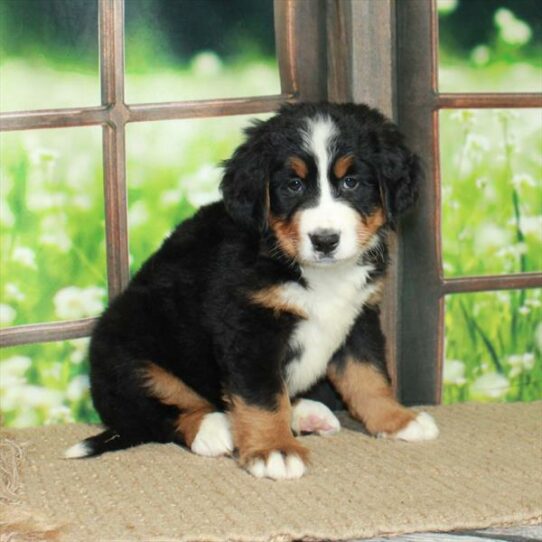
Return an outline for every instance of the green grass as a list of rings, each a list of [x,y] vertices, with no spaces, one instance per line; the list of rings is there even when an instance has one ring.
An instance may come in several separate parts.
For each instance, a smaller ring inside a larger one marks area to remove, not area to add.
[[[106,303],[106,280],[101,158],[101,130],[95,127],[6,133],[0,135],[0,250],[0,318],[2,326],[98,315]],[[542,122],[532,111],[508,118],[489,112],[456,117],[446,111],[441,117],[442,139],[444,264],[447,276],[541,269],[540,221],[542,217],[541,160],[538,146]],[[248,124],[246,117],[136,124],[127,128],[127,168],[131,269],[135,271],[169,231],[202,204],[218,197],[219,163],[229,156],[241,139],[241,128]],[[541,397],[542,363],[540,291],[452,296],[447,302],[446,400],[529,400]],[[97,421],[88,393],[86,339],[8,348],[0,351],[0,398],[5,424],[19,426],[79,420]],[[127,88],[131,101],[144,101],[216,96],[221,93],[243,95],[277,92],[279,76],[270,62],[258,62],[219,68],[213,62],[176,71],[171,70],[128,76]],[[90,104],[97,102],[97,78],[91,74],[72,74],[47,66],[9,59],[1,66],[0,91],[2,110]]]

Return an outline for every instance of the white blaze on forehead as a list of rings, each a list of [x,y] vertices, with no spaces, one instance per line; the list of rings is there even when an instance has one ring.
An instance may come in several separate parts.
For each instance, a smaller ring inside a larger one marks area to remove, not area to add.
[[[300,217],[300,226],[301,240],[299,252],[302,260],[306,262],[317,261],[318,257],[314,251],[309,236],[319,230],[326,229],[332,230],[340,235],[339,244],[334,254],[335,259],[348,259],[354,257],[359,251],[357,238],[358,214],[351,206],[344,202],[335,199],[328,175],[335,152],[335,143],[340,130],[329,116],[318,116],[306,120],[306,127],[302,132],[303,148],[315,158],[318,174],[317,178],[319,194],[319,198],[316,206],[303,210]]]
[[[327,174],[333,153],[333,143],[335,138],[338,134],[338,130],[330,117],[320,117],[306,120],[307,126],[306,131],[303,132],[303,141],[305,149],[314,156],[318,171],[318,177],[320,188],[323,188],[324,180],[327,185]]]

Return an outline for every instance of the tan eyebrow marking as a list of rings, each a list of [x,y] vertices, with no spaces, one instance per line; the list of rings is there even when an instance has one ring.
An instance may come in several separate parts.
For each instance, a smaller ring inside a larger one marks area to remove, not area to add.
[[[305,179],[308,173],[308,169],[307,165],[301,158],[294,156],[289,159],[289,165],[294,171],[301,179]]]
[[[335,163],[334,168],[334,173],[337,178],[342,178],[346,173],[352,164],[354,159],[353,155],[349,154],[338,158]]]

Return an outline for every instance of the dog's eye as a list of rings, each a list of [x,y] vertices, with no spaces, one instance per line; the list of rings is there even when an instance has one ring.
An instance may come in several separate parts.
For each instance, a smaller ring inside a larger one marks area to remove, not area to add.
[[[287,184],[287,187],[290,192],[297,193],[301,192],[303,190],[304,186],[303,182],[298,178],[290,178]]]
[[[342,179],[342,185],[344,189],[349,190],[353,190],[358,187],[360,181],[356,178],[351,176],[347,176]]]

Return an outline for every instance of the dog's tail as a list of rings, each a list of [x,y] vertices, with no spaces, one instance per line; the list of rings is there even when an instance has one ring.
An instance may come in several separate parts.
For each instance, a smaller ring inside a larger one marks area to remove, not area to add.
[[[90,457],[99,455],[105,452],[121,450],[135,445],[136,443],[131,440],[124,438],[114,430],[108,429],[99,434],[88,438],[71,447],[64,452],[64,457],[69,459]]]

